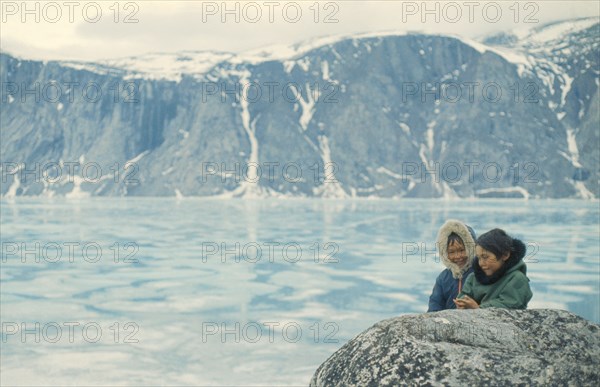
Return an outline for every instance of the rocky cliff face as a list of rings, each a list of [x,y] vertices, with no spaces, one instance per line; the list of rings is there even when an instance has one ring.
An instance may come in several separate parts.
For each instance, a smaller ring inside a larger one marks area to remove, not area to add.
[[[97,63],[35,62],[0,54],[2,93],[1,141],[2,181],[0,192],[5,197],[20,195],[260,196],[375,197],[474,197],[591,198],[600,195],[598,76],[599,23],[588,19],[555,24],[530,31],[528,36],[492,36],[482,44],[446,36],[386,34],[333,38],[291,48],[285,55],[262,52],[238,56],[221,53],[183,53],[170,58],[176,66],[154,73],[135,69],[136,61]]]
[[[347,343],[320,366],[311,381],[311,386],[388,386],[411,385],[483,385],[492,386],[523,385],[534,386],[557,385],[582,386],[595,385],[600,377],[597,365],[600,360],[600,327],[566,311],[554,310],[508,310],[492,308],[473,310],[453,310],[417,315],[409,315],[381,321]]]

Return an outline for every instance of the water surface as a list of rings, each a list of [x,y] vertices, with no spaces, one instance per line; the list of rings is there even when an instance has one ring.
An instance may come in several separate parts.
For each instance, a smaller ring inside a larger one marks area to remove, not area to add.
[[[407,313],[423,313],[436,276],[443,268],[435,255],[436,230],[449,218],[464,220],[480,233],[499,226],[530,244],[526,261],[534,295],[529,308],[563,308],[598,323],[600,319],[599,293],[600,263],[598,203],[566,200],[548,201],[490,200],[466,201],[410,200],[358,200],[354,201],[304,200],[269,201],[197,199],[97,198],[78,200],[22,198],[1,202],[2,235],[1,310],[3,329],[1,356],[1,385],[307,385],[317,366],[348,340],[380,320]]]

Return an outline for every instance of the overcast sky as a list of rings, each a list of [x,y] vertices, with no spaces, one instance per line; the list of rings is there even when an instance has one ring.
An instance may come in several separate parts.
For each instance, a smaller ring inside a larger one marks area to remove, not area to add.
[[[25,58],[42,59],[101,60],[155,52],[197,51],[210,50],[239,52],[273,44],[290,44],[315,37],[335,34],[386,30],[413,31],[459,35],[476,39],[492,32],[531,28],[553,21],[571,18],[600,16],[600,2],[595,0],[583,1],[428,1],[424,9],[422,1],[249,1],[227,2],[224,7],[222,1],[66,1],[28,1],[23,7],[23,1],[2,1],[0,5],[1,15],[0,50]]]

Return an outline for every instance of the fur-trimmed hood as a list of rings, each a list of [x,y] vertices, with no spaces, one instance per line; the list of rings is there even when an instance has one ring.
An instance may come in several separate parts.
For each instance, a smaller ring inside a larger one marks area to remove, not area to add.
[[[475,256],[475,243],[476,235],[472,228],[460,221],[452,219],[450,219],[439,230],[437,238],[437,245],[440,257],[444,265],[451,271],[454,278],[461,278],[464,272],[468,271],[471,267]],[[449,260],[447,250],[447,241],[449,236],[452,232],[456,233],[463,241],[465,245],[467,256],[468,257],[467,262],[463,268],[461,268]]]

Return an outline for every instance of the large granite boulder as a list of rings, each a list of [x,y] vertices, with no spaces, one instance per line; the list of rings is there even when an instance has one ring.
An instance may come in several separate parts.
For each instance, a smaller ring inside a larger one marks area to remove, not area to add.
[[[417,315],[407,315],[381,321],[348,342],[320,366],[311,380],[311,386],[362,386],[437,385],[461,386],[480,385],[492,386],[523,385],[583,386],[600,385],[600,326],[568,312],[560,310],[511,310],[491,308],[474,310],[453,310]]]

